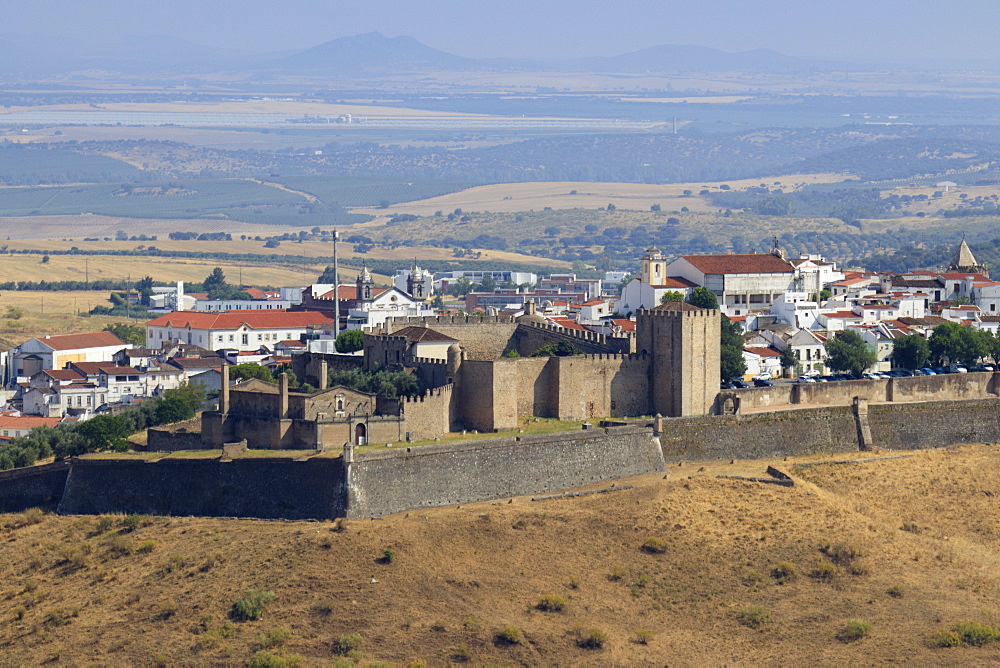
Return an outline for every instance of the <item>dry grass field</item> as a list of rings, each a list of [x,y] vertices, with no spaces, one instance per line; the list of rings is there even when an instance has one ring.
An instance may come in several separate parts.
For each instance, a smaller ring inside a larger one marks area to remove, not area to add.
[[[300,228],[249,223],[238,221],[178,219],[146,219],[124,218],[91,214],[78,215],[10,217],[0,217],[0,239],[50,239],[96,237],[114,237],[118,230],[126,230],[130,235],[165,236],[170,232],[225,232],[266,236],[291,232],[297,232]]]
[[[703,189],[717,190],[719,183],[645,184],[623,183],[567,182],[518,182],[474,187],[446,195],[417,201],[392,205],[392,211],[427,216],[440,209],[446,213],[458,208],[469,211],[506,212],[538,210],[548,207],[555,209],[594,209],[613,204],[619,209],[648,211],[653,204],[660,204],[663,210],[679,209],[685,205],[692,211],[714,211],[718,209],[697,195],[683,197],[685,189],[697,193]],[[780,183],[779,187],[789,191],[810,184],[842,181],[845,176],[834,174],[792,174],[783,176],[725,182],[736,190],[764,183]],[[386,211],[374,208],[355,208],[353,212],[384,216]]]
[[[671,464],[669,479],[653,476],[631,480],[635,489],[583,498],[532,502],[526,498],[407,513],[380,520],[347,523],[155,518],[130,524],[122,517],[59,516],[30,513],[0,516],[0,646],[4,665],[245,665],[256,650],[302,658],[302,665],[659,665],[994,665],[1000,661],[1000,646],[932,648],[932,636],[964,622],[998,624],[997,482],[986,473],[1000,466],[1000,451],[990,446],[965,446],[918,453],[909,459],[804,468],[778,462],[797,479],[794,489],[714,477],[735,469],[760,475],[765,462],[730,465]],[[250,589],[264,589],[275,595],[259,621],[230,621],[230,609]],[[865,637],[853,639],[843,633],[853,619],[871,624]],[[538,608],[544,596],[556,611]]]
[[[95,291],[25,292],[1,291],[0,296],[0,350],[7,350],[34,336],[64,334],[99,331],[109,324],[119,322],[130,322],[126,318],[101,316],[81,317],[77,313],[85,313],[95,305],[109,305],[108,293]],[[22,315],[16,319],[9,316],[10,307],[19,310]],[[134,325],[143,322],[131,320]]]

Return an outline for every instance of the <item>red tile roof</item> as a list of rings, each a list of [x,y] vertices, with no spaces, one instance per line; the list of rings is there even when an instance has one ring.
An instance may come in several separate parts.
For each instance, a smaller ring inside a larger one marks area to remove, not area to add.
[[[589,330],[575,321],[565,318],[551,318],[551,321],[555,324],[567,329],[583,331],[589,331]]]
[[[748,347],[744,350],[762,357],[780,357],[781,353],[773,348],[767,347]]]
[[[786,261],[769,253],[755,254],[701,255],[686,255],[680,256],[704,274],[738,274],[761,273],[794,273],[794,268]]]
[[[63,421],[63,418],[57,417],[17,416],[0,416],[0,429],[33,429],[37,427],[44,426],[55,427]]]
[[[856,314],[851,311],[836,311],[832,312],[823,313],[826,317],[831,318],[860,318],[862,317]]]
[[[250,287],[252,288],[245,288],[241,291],[249,295],[252,299],[259,300],[264,300],[268,298],[268,293],[267,293],[260,289]]]
[[[120,374],[138,374],[139,371],[130,366],[117,366],[113,363],[95,362],[71,362],[71,367],[84,374],[97,374],[102,372],[109,375]]]
[[[99,332],[39,337],[35,338],[54,350],[67,350],[126,345],[111,332]]]
[[[234,330],[245,324],[253,329],[263,329],[302,328],[312,325],[324,325],[333,322],[333,320],[316,311],[256,310],[237,310],[225,312],[200,312],[188,311],[174,312],[147,322],[147,326],[183,328],[206,330]]]
[[[42,373],[56,380],[79,380],[85,377],[84,375],[72,369],[61,369],[57,370],[43,370]]]
[[[636,332],[636,324],[633,320],[625,318],[619,319],[610,319],[616,326],[620,327],[622,331],[629,332]]]
[[[454,338],[441,333],[428,327],[408,326],[394,332],[392,336],[402,336],[413,342],[457,342]]]

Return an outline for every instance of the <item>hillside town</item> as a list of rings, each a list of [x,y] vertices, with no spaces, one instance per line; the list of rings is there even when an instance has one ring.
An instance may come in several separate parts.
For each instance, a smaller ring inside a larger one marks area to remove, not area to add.
[[[664,256],[655,246],[646,250],[634,275],[611,271],[598,278],[568,273],[543,276],[519,271],[429,272],[415,264],[397,271],[390,285],[377,285],[369,269],[363,267],[354,282],[321,283],[265,289],[242,285],[240,298],[212,299],[206,293],[186,293],[182,281],[170,288],[153,288],[148,309],[158,316],[144,323],[145,345],[126,344],[110,331],[29,338],[1,356],[5,399],[0,438],[20,437],[39,424],[49,426],[115,413],[188,383],[201,385],[211,399],[220,395],[226,367],[253,364],[275,373],[305,368],[296,362],[328,355],[331,361],[364,354],[364,337],[392,335],[409,337],[411,358],[447,359],[448,346],[456,340],[430,328],[406,325],[427,318],[484,316],[521,320],[580,337],[603,337],[623,341],[621,352],[636,352],[636,313],[676,301],[718,308],[738,330],[743,340],[740,373],[719,378],[724,389],[783,382],[820,382],[853,377],[849,370],[829,365],[828,342],[843,332],[855,332],[873,354],[864,378],[966,371],[956,360],[926,359],[917,369],[894,356],[894,341],[914,335],[928,340],[939,325],[949,323],[994,335],[1000,326],[1000,281],[993,281],[963,239],[944,271],[916,270],[902,274],[843,269],[815,254],[788,258],[776,244],[770,253]],[[383,360],[385,368],[414,371],[398,356]],[[975,361],[977,370],[993,370],[985,350]],[[570,347],[556,355],[586,352]],[[236,373],[229,382],[236,384],[245,379]]]

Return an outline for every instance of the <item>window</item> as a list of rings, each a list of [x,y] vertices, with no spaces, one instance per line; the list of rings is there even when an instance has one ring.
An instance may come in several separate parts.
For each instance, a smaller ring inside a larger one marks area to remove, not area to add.
[[[243,334],[242,337],[242,344],[244,345],[248,345],[249,339],[249,335],[247,334]]]
[[[231,334],[229,336],[229,342],[234,342],[234,336],[235,335]]]
[[[88,395],[86,399],[86,404],[88,407],[92,405],[92,396],[90,396]]]

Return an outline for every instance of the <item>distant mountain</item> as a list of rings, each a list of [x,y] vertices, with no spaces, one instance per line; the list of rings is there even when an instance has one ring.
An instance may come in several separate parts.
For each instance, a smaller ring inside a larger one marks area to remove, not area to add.
[[[462,70],[476,67],[476,61],[458,56],[426,46],[413,38],[405,36],[390,38],[375,32],[333,40],[270,63],[271,68],[289,71],[325,72],[338,74],[367,73],[391,71],[437,70]]]

